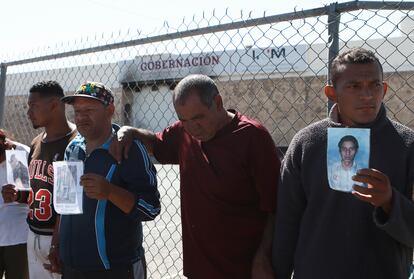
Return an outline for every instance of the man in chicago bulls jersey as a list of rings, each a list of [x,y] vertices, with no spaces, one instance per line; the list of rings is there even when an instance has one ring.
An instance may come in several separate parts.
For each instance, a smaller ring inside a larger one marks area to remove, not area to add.
[[[60,271],[58,256],[58,233],[59,217],[53,208],[53,169],[52,162],[63,160],[64,152],[67,145],[76,135],[76,126],[66,119],[65,106],[59,99],[64,96],[62,87],[55,81],[41,81],[31,87],[28,102],[28,115],[34,129],[45,128],[43,132],[33,139],[29,155],[29,178],[32,191],[28,192],[18,192],[11,188],[2,191],[5,199],[29,204],[30,209],[27,220],[30,228],[27,242],[29,270],[30,279],[61,278],[56,272]]]

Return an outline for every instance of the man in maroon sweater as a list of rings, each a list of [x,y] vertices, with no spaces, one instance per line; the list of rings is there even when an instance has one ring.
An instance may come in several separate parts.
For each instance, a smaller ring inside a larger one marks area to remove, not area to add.
[[[258,122],[250,119],[233,110],[224,109],[222,99],[213,80],[203,75],[192,75],[183,79],[174,89],[173,102],[179,120],[159,133],[154,133],[147,130],[123,126],[118,134],[119,139],[127,149],[133,139],[141,140],[158,161],[164,164],[180,164],[181,209],[183,240],[184,276],[201,279],[256,278],[274,278],[270,257],[271,235],[273,227],[273,216],[276,204],[276,195],[280,163],[277,155],[276,148],[268,131]],[[119,150],[122,145],[114,144],[112,149]]]

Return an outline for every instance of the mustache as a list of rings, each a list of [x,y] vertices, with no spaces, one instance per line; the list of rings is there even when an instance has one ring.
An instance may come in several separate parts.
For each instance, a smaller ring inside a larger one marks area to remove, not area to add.
[[[91,123],[89,122],[83,121],[85,122],[76,122],[76,125],[79,126],[89,125]]]
[[[376,106],[376,105],[371,103],[368,103],[364,104],[359,104],[361,105],[357,106],[357,109],[371,108],[375,108]]]

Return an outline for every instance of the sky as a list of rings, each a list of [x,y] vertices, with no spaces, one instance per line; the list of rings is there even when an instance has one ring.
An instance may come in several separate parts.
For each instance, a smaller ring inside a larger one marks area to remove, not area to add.
[[[29,53],[37,49],[49,48],[66,43],[85,40],[89,38],[99,37],[103,34],[117,34],[128,30],[132,33],[140,31],[144,34],[154,34],[162,27],[165,22],[174,27],[179,25],[185,17],[188,22],[193,16],[200,17],[205,13],[209,18],[214,11],[219,14],[224,14],[227,9],[232,18],[239,18],[241,10],[245,15],[252,11],[252,17],[261,17],[265,11],[267,15],[273,15],[305,9],[317,8],[335,1],[331,0],[212,0],[205,1],[183,0],[168,1],[162,0],[70,0],[0,0],[0,62],[9,61],[9,58],[22,53]],[[336,2],[349,2],[340,0]]]
[[[144,34],[154,33],[163,26],[164,22],[168,22],[169,26],[178,26],[185,19],[190,20],[193,16],[201,17],[203,12],[210,17],[214,11],[223,15],[226,10],[237,19],[241,10],[247,15],[251,11],[253,17],[261,17],[265,11],[267,16],[299,10],[318,7],[329,4],[330,0],[245,0],[210,0],[206,1],[182,0],[169,1],[163,0],[69,0],[0,0],[1,13],[0,18],[0,61],[4,62],[13,54],[25,53],[37,49],[51,47],[68,42],[83,40],[104,34],[118,33],[127,31],[134,32],[140,31]]]

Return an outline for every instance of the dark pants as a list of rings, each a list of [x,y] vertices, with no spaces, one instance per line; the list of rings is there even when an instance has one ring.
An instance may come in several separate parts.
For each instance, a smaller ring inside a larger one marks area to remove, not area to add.
[[[5,279],[29,279],[28,272],[27,249],[26,244],[17,244],[19,245],[5,246],[0,247],[0,277],[1,279],[5,273]]]
[[[92,271],[84,271],[76,270],[66,267],[63,268],[63,274],[62,279],[146,279],[146,266],[145,259],[141,259],[141,260],[127,268],[119,270],[114,270]]]

